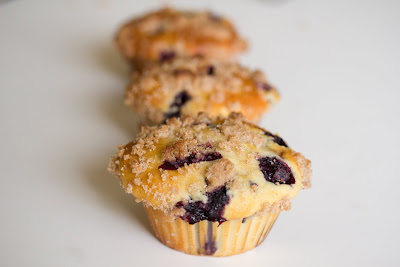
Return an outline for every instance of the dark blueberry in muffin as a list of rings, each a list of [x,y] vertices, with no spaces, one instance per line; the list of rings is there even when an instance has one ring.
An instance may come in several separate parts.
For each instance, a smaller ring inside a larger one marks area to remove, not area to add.
[[[193,153],[188,157],[171,162],[172,161],[164,161],[162,165],[158,167],[165,170],[177,170],[177,169],[182,167],[186,164],[189,165],[195,163],[206,161],[213,161],[222,158],[221,154],[217,152],[210,152],[212,153],[203,154],[199,154]]]
[[[264,174],[265,179],[269,182],[271,182],[277,184],[286,184],[290,185],[295,183],[295,180],[290,168],[286,163],[281,160],[276,158],[277,157],[264,157],[259,159],[258,159],[261,172]]]
[[[175,58],[176,57],[176,53],[173,51],[162,51],[160,54],[160,58],[159,56],[160,62],[162,62],[167,61]]]
[[[168,119],[174,117],[179,117],[180,115],[182,106],[191,99],[191,96],[185,91],[183,91],[181,92],[175,96],[174,101],[170,106],[170,110],[169,112],[165,114],[165,119]]]
[[[182,201],[178,201],[180,202],[177,202],[175,206],[176,208],[180,208],[184,206],[184,205]]]
[[[272,89],[272,85],[271,87],[268,83],[264,83],[258,82],[260,83],[256,83],[256,85],[257,87],[266,91],[270,91]]]
[[[274,139],[273,138],[274,142],[282,146],[288,147],[288,146],[284,140],[278,136],[276,135],[271,134],[270,132],[264,131],[265,135],[275,138]]]
[[[222,186],[221,188],[217,189],[212,192],[207,193],[208,199],[208,207],[207,205],[208,215],[209,221],[215,221],[222,222],[226,221],[222,216],[224,212],[225,207],[229,202],[230,198],[227,194],[227,190],[226,186]]]
[[[211,65],[209,67],[208,65],[207,71],[207,75],[214,75],[215,73],[215,67]]]
[[[183,207],[186,212],[181,218],[190,224],[193,224],[203,220],[222,223],[227,220],[222,217],[225,209],[225,206],[229,203],[230,199],[227,194],[227,190],[225,186],[223,186],[213,191],[207,193],[208,200],[206,204],[200,201],[194,202],[190,202],[186,205],[184,205],[180,202],[176,203],[176,207]]]
[[[212,144],[209,142],[207,142],[201,145],[199,145],[197,146],[202,146],[206,148],[211,148],[209,149],[213,148]]]

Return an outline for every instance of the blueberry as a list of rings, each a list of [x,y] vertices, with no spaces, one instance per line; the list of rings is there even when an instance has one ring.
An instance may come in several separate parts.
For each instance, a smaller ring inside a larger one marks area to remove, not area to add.
[[[179,117],[181,112],[181,109],[183,105],[190,100],[191,100],[191,96],[184,90],[185,91],[182,91],[176,95],[173,102],[170,106],[170,111],[164,115],[166,120],[167,119],[174,117]]]
[[[230,199],[227,194],[227,190],[225,186],[223,186],[211,192],[207,192],[207,204],[200,201],[194,202],[190,202],[186,205],[183,205],[182,202],[177,202],[176,207],[183,207],[186,212],[181,218],[183,220],[189,223],[189,224],[193,224],[203,220],[222,223],[227,220],[222,217],[225,209],[225,206],[229,203]]]
[[[173,51],[163,51],[161,52],[159,58],[161,63],[162,62],[167,61],[175,58],[176,57],[176,53]]]
[[[264,134],[268,136],[273,137],[273,141],[278,144],[282,146],[288,147],[288,146],[284,140],[278,136],[276,135],[274,135],[267,131],[264,131]]]
[[[158,167],[165,170],[177,170],[177,169],[182,167],[186,164],[188,165],[204,161],[213,161],[222,158],[221,154],[217,152],[210,152],[212,153],[202,154],[201,155],[196,157],[196,153],[192,153],[191,155],[187,157],[182,159],[178,159],[175,161],[164,161],[162,165]]]
[[[211,76],[215,74],[215,67],[213,65],[209,65],[211,66],[208,66],[207,71],[207,75],[210,75]]]
[[[272,89],[272,85],[271,87],[268,83],[257,82],[259,83],[256,83],[256,87],[257,87],[266,91],[270,91]]]
[[[295,183],[295,180],[290,168],[286,163],[281,160],[276,158],[277,157],[265,157],[258,159],[260,169],[263,174],[265,179],[269,182],[281,184],[286,184],[290,185]]]

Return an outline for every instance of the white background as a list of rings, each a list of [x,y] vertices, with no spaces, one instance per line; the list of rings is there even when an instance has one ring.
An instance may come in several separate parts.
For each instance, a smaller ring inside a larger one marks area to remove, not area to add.
[[[141,206],[135,203],[133,197],[124,193],[116,180],[106,172],[109,157],[116,152],[116,146],[130,141],[137,132],[134,115],[122,103],[124,87],[129,81],[129,70],[113,45],[112,38],[120,23],[133,16],[166,3],[161,1],[14,1],[0,4],[0,184],[0,266],[172,266],[252,266],[400,266],[399,170],[400,100],[400,1],[320,1],[316,0],[170,1],[178,7],[210,8],[233,19],[241,32],[251,43],[250,51],[241,58],[242,63],[265,70],[271,82],[281,91],[282,101],[262,120],[262,126],[283,136],[290,146],[306,155],[313,163],[313,189],[301,192],[294,201],[292,210],[281,215],[267,239],[261,246],[242,255],[224,258],[196,257],[177,252],[164,246],[152,235]]]

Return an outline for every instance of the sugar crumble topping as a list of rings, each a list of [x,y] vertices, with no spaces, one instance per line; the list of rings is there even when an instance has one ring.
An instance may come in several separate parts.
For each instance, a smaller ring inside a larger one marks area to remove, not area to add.
[[[282,211],[286,211],[290,210],[292,205],[291,200],[289,197],[284,197],[284,198],[277,202],[272,204],[270,203],[265,203],[260,211],[253,215],[256,216],[261,216],[267,213],[276,213]]]
[[[312,185],[311,178],[312,173],[311,168],[311,161],[307,159],[300,153],[296,153],[298,152],[294,153],[294,157],[297,161],[300,172],[303,178],[302,180],[303,188],[307,189],[311,188]]]
[[[207,191],[213,191],[218,188],[226,184],[230,181],[234,179],[236,173],[234,167],[234,165],[230,160],[226,159],[219,159],[210,165],[207,169],[205,175],[207,187]]]

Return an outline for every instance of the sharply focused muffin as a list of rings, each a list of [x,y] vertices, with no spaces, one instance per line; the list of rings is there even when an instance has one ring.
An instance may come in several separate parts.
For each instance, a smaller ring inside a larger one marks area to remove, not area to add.
[[[177,117],[181,115],[189,115],[194,116],[201,112],[206,112],[213,116],[227,116],[232,112],[241,112],[249,121],[258,122],[264,113],[279,100],[279,95],[275,88],[268,83],[263,73],[258,70],[251,70],[236,63],[225,63],[215,60],[197,57],[193,58],[180,58],[149,66],[141,71],[134,71],[132,77],[132,84],[126,88],[125,103],[145,119],[145,123],[160,123],[171,117]]]
[[[199,55],[224,61],[232,60],[239,53],[245,50],[247,46],[246,41],[239,37],[232,23],[225,18],[216,15],[208,11],[199,12],[181,11],[170,8],[163,9],[149,13],[141,17],[135,18],[124,25],[119,30],[116,37],[116,41],[121,53],[135,65],[140,67],[147,62],[163,60],[174,57],[188,56],[189,57]]]
[[[196,117],[172,118],[162,125],[143,128],[135,141],[120,147],[116,156],[110,160],[109,170],[119,178],[124,189],[135,196],[137,201],[143,203],[157,237],[167,246],[190,254],[201,255],[226,256],[241,253],[257,246],[264,240],[280,212],[291,208],[291,201],[301,189],[311,187],[311,174],[310,161],[290,148],[282,138],[245,121],[239,114],[232,114],[227,118],[211,119],[202,113]]]

